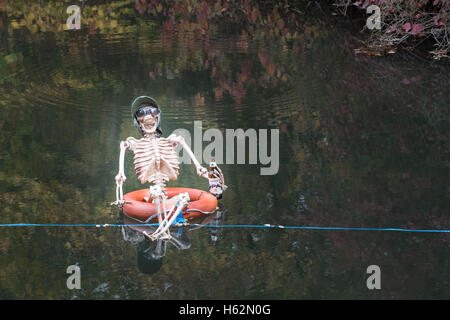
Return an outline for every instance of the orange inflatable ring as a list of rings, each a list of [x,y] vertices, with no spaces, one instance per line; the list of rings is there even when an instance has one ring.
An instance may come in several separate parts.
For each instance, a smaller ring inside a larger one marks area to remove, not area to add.
[[[206,191],[188,188],[167,187],[165,191],[169,201],[173,197],[180,193],[187,192],[191,200],[183,211],[183,216],[186,220],[194,218],[204,214],[208,214],[214,212],[217,208],[218,201],[214,195]],[[153,219],[157,219],[156,213],[157,215],[156,205],[153,203],[151,197],[147,203],[143,197],[149,197],[149,188],[130,192],[124,195],[123,199],[125,202],[123,206],[123,212],[128,215],[142,220],[146,220],[151,216],[155,215]],[[166,205],[166,209],[169,210],[173,205]],[[162,210],[162,203],[161,206],[161,211]]]

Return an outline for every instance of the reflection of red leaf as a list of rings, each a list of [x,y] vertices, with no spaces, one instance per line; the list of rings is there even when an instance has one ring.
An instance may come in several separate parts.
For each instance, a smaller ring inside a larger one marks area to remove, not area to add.
[[[421,34],[423,30],[423,25],[421,24],[414,24],[412,28],[411,33],[414,35]]]
[[[142,6],[140,0],[136,0],[135,2],[135,6],[138,11],[140,14],[141,16],[145,10]]]
[[[411,28],[411,24],[409,22],[407,23],[406,23],[402,26],[402,30],[403,28],[407,33]]]
[[[266,66],[268,62],[269,58],[267,54],[268,53],[262,52],[260,54],[259,52],[259,57],[261,65]]]
[[[433,17],[434,23],[434,25],[439,25],[439,23],[440,15],[438,15],[440,14],[436,15]]]
[[[244,7],[245,13],[248,14],[249,14],[250,10],[249,1],[247,0],[245,0],[243,5]]]

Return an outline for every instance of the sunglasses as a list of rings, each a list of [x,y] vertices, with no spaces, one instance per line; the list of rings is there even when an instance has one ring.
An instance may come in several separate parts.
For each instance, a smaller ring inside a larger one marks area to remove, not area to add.
[[[155,115],[159,115],[160,111],[159,108],[154,107],[150,106],[145,106],[147,107],[140,108],[136,113],[136,117],[140,118],[146,115],[150,115],[154,116]]]

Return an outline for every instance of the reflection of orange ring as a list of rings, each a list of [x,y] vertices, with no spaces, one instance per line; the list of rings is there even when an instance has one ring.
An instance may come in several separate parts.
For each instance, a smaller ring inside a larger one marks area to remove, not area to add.
[[[193,218],[201,215],[205,213],[210,213],[216,210],[218,202],[215,196],[208,192],[202,190],[187,188],[181,188],[169,187],[165,189],[166,196],[170,199],[180,193],[187,192],[191,200],[183,211],[183,218],[188,219]],[[137,218],[145,220],[157,213],[156,206],[149,195],[149,189],[141,189],[128,193],[123,196],[124,203],[123,208],[123,212],[128,215]],[[144,197],[149,197],[149,202],[144,201]],[[165,210],[170,210],[171,206],[167,206]],[[161,203],[161,211],[163,209]],[[156,215],[154,219],[158,218]]]

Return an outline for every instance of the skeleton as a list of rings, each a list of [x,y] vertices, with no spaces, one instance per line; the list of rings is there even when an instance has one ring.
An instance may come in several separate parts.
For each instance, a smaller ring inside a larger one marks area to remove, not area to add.
[[[188,193],[182,193],[168,200],[165,194],[165,185],[170,180],[176,180],[179,174],[179,163],[177,154],[175,148],[180,144],[190,157],[195,165],[197,173],[200,177],[208,178],[208,172],[205,168],[201,166],[189,147],[181,136],[177,136],[173,134],[166,138],[160,138],[160,111],[155,101],[148,97],[138,97],[133,104],[141,103],[136,112],[133,111],[133,119],[140,132],[145,136],[141,139],[137,139],[130,137],[120,143],[119,172],[115,178],[117,187],[116,190],[116,201],[112,203],[120,206],[124,204],[122,186],[126,179],[124,172],[124,159],[126,148],[134,152],[134,163],[137,177],[143,183],[148,182],[152,184],[149,190],[149,198],[144,199],[147,201],[151,198],[157,209],[158,220],[159,226],[155,232],[149,236],[152,240],[161,239],[170,239],[171,237],[168,231],[171,225],[186,206],[190,200]],[[171,209],[166,210],[167,206]],[[164,212],[164,220],[162,217]]]

